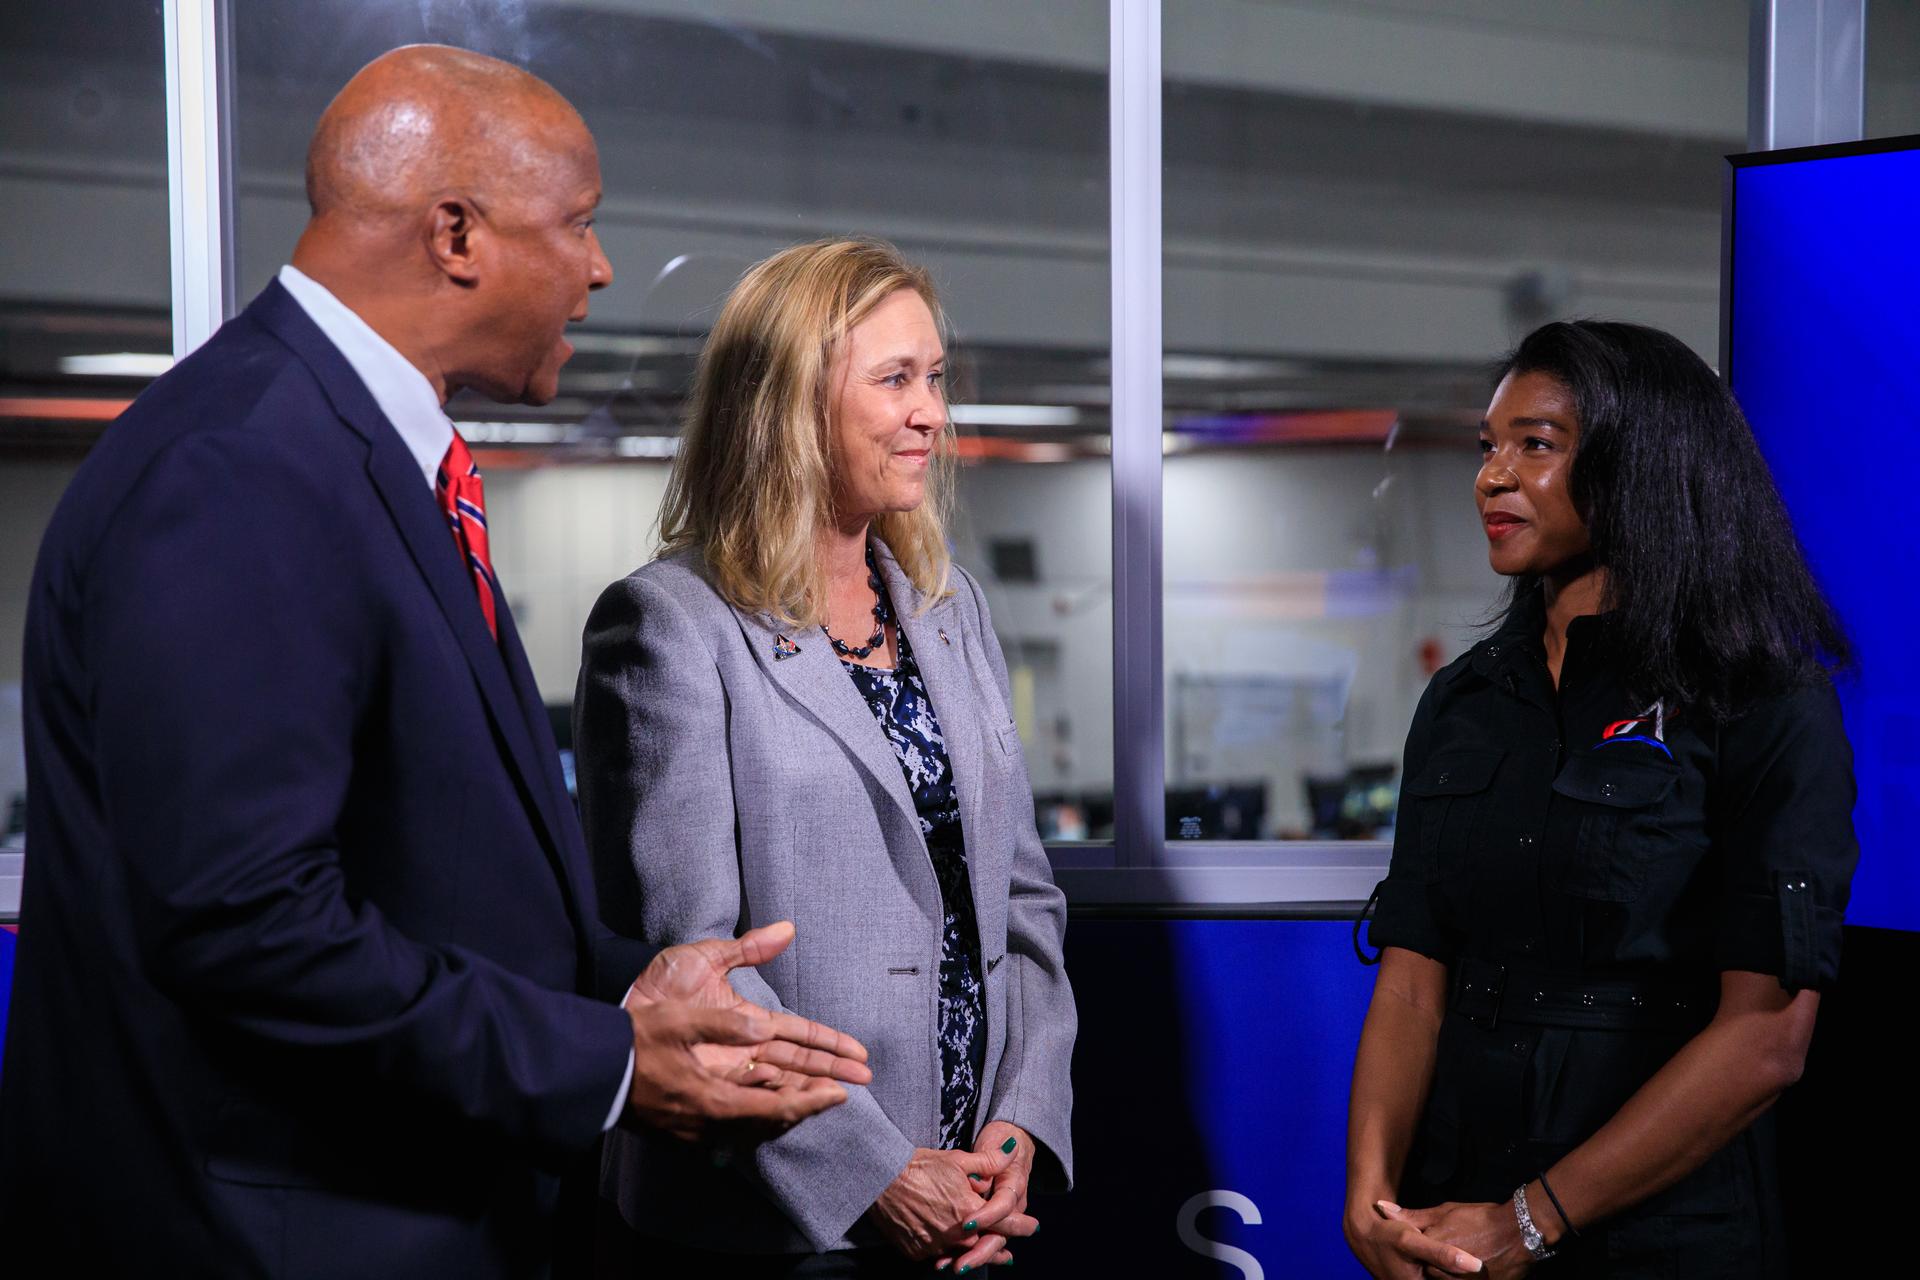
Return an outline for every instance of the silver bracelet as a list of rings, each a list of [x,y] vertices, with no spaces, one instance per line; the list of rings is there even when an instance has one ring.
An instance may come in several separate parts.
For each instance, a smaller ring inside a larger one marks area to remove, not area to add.
[[[1547,1247],[1542,1234],[1535,1225],[1528,1206],[1525,1183],[1513,1193],[1513,1206],[1524,1246],[1529,1256],[1535,1261],[1542,1261],[1554,1257],[1556,1251]]]

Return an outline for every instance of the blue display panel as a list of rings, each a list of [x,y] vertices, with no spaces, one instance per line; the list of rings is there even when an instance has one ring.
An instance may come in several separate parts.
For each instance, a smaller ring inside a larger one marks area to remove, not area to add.
[[[17,940],[16,934],[10,926],[0,926],[0,1046],[4,1046],[12,977]],[[0,1240],[0,1247],[5,1243]]]
[[[1909,138],[1889,149],[1793,153],[1793,159],[1740,158],[1733,171],[1727,349],[1732,386],[1756,432],[1816,573],[1855,642],[1859,671],[1839,686],[1860,789],[1854,817],[1863,854],[1847,918],[1849,923],[1920,931],[1920,870],[1913,852],[1920,835],[1920,664],[1912,655],[1920,586],[1920,138]]]
[[[1077,1189],[1067,1197],[1037,1196],[1031,1206],[1043,1229],[1020,1247],[1014,1276],[1205,1277],[1209,1280],[1366,1280],[1343,1238],[1347,1088],[1375,972],[1356,960],[1348,921],[1152,920],[1074,920],[1068,928],[1066,958],[1081,1011],[1074,1066]]]

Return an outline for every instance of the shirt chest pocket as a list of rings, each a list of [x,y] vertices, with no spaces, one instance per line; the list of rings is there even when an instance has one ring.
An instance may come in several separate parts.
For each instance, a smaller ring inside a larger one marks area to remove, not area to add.
[[[1466,866],[1472,837],[1504,752],[1498,748],[1458,748],[1439,750],[1420,771],[1404,784],[1405,801],[1418,828],[1417,866],[1405,870],[1420,879],[1431,881],[1461,872]]]
[[[1598,901],[1627,902],[1637,900],[1645,889],[1649,866],[1664,843],[1663,810],[1678,781],[1678,769],[1658,764],[1604,759],[1589,755],[1570,758],[1552,785],[1556,795],[1565,799],[1556,805],[1556,865],[1550,879],[1567,894]]]

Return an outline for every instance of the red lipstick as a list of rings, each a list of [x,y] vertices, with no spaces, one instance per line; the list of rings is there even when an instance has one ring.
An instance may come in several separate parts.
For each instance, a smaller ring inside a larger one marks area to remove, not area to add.
[[[1488,512],[1483,517],[1483,523],[1487,537],[1493,541],[1499,541],[1523,527],[1526,521],[1521,518],[1505,512]]]

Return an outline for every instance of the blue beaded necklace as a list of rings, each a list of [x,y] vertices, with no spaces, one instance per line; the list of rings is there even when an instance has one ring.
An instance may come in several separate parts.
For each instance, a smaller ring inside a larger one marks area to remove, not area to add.
[[[887,603],[872,546],[869,542],[866,551],[866,560],[869,571],[869,585],[876,595],[872,612],[875,622],[874,632],[864,646],[853,646],[833,636],[823,621],[821,628],[837,655],[863,660],[884,645],[886,624],[889,618]]]

